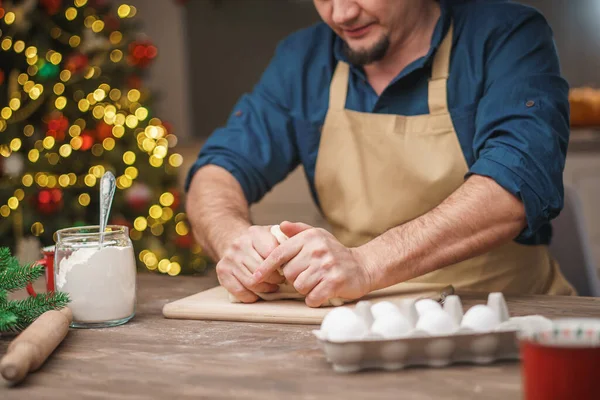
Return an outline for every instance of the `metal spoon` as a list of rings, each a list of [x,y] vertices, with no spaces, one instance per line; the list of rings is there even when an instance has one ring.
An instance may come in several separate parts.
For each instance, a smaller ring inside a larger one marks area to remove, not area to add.
[[[116,180],[114,175],[108,170],[102,177],[100,183],[100,247],[102,247],[103,237],[107,225],[111,207],[116,188]]]

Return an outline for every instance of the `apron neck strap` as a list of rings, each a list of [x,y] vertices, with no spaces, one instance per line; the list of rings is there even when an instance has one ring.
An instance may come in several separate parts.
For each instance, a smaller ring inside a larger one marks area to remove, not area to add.
[[[330,86],[329,109],[336,110],[344,110],[345,108],[347,94],[349,81],[349,65],[342,61],[338,61]]]
[[[451,24],[447,33],[439,47],[434,57],[431,76],[428,87],[428,100],[429,110],[431,114],[436,114],[443,113],[448,111],[447,96],[447,81],[449,74],[449,68],[452,44],[453,36],[453,24]]]

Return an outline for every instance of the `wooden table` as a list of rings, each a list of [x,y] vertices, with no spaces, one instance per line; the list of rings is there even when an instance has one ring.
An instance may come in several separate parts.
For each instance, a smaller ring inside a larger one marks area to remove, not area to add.
[[[366,372],[348,375],[336,374],[325,361],[308,326],[170,320],[162,318],[161,309],[165,303],[216,285],[215,277],[174,277],[139,274],[138,313],[134,320],[123,326],[109,329],[73,330],[39,372],[30,375],[19,387],[9,387],[6,382],[0,382],[0,399],[57,399],[78,398],[145,399],[215,398],[256,399],[368,399],[391,398],[429,399],[512,399],[521,397],[520,363],[507,362],[485,366],[460,365],[440,369],[414,368],[397,372]],[[511,315],[540,314],[550,317],[600,317],[600,299],[521,296],[507,298]],[[485,301],[485,295],[461,295],[465,308]],[[4,354],[10,338],[2,337],[0,341],[0,354]]]

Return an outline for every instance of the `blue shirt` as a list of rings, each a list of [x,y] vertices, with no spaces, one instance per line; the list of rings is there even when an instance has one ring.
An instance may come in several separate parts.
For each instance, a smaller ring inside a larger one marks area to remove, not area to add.
[[[551,236],[550,220],[563,208],[563,172],[569,136],[568,83],[561,77],[558,58],[551,29],[542,15],[533,8],[511,2],[495,0],[440,0],[442,12],[432,37],[432,45],[428,54],[407,66],[378,97],[360,67],[351,66],[346,108],[360,112],[411,115],[428,114],[427,91],[433,57],[452,20],[454,24],[453,45],[448,83],[448,104],[457,135],[471,174],[488,176],[523,201],[528,225],[516,240],[524,244],[548,244]],[[291,34],[279,44],[274,56],[260,80],[250,93],[243,95],[235,106],[225,126],[216,130],[208,139],[188,175],[186,191],[194,171],[208,163],[223,167],[238,180],[249,203],[255,203],[300,164],[304,167],[314,200],[318,204],[314,181],[320,133],[328,107],[329,87],[338,60],[345,60],[341,47],[341,39],[323,22]]]

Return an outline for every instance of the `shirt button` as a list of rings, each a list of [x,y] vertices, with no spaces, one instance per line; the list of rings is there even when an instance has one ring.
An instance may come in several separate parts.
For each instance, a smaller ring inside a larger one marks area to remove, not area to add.
[[[240,117],[242,115],[242,111],[238,111],[240,110],[236,111],[234,115],[237,117]]]
[[[526,102],[526,106],[529,107],[533,107],[535,104],[536,103],[532,100],[530,100]]]

